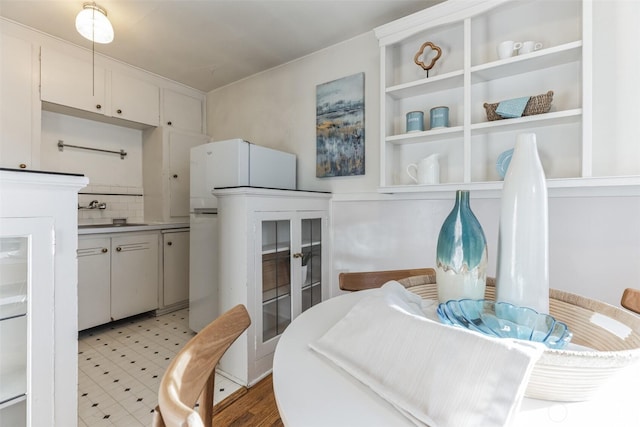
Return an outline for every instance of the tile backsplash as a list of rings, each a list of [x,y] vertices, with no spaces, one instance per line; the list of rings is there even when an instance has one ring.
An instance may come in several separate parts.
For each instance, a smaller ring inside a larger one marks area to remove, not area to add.
[[[85,207],[90,205],[91,201],[96,200],[100,203],[106,203],[106,209],[78,209],[78,225],[84,225],[112,223],[114,219],[119,219],[126,218],[127,222],[134,223],[140,223],[144,222],[144,212],[143,191],[143,187],[134,187],[114,186],[94,184],[86,186],[79,194],[78,202],[80,207]]]

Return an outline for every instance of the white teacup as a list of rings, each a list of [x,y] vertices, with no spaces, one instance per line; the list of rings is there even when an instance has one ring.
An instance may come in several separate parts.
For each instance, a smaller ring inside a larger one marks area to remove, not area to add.
[[[517,55],[518,51],[522,46],[522,42],[508,41],[502,41],[498,46],[497,51],[499,59],[505,59]]]
[[[541,49],[543,45],[542,44],[541,42],[530,41],[526,41],[522,43],[522,47],[520,48],[519,53],[522,54],[530,53],[537,50]]]

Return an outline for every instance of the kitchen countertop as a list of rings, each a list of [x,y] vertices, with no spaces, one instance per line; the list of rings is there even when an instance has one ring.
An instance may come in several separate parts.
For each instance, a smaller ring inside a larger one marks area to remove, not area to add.
[[[117,233],[128,232],[151,231],[159,230],[161,231],[185,228],[189,228],[189,222],[185,223],[162,223],[140,224],[115,225],[111,224],[89,224],[85,225],[81,224],[78,227],[78,235],[96,234]]]

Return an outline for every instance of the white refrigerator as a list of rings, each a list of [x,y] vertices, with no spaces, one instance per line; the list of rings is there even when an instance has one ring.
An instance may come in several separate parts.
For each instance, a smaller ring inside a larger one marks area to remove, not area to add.
[[[190,272],[189,295],[189,326],[193,331],[198,332],[218,316],[218,265],[217,200],[211,193],[215,188],[248,187],[287,189],[294,190],[296,186],[296,155],[256,145],[240,139],[233,139],[200,145],[191,149],[190,166]]]

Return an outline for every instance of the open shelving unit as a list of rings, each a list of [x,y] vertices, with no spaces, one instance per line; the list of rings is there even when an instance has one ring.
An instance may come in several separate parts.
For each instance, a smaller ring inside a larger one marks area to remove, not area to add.
[[[540,155],[548,180],[565,181],[568,186],[582,185],[574,179],[592,177],[591,123],[592,109],[591,90],[591,4],[578,0],[551,2],[496,0],[475,2],[445,2],[377,28],[375,32],[380,44],[381,75],[380,160],[380,193],[442,191],[458,186],[468,188],[500,188],[502,183],[496,168],[497,157],[503,152],[514,147],[517,133],[536,132]],[[555,92],[549,113],[510,119],[488,121],[483,104],[549,92]],[[437,152],[440,158],[440,184],[413,185],[406,171],[407,165]],[[529,53],[499,60],[496,45],[505,40],[542,42],[543,48]],[[428,75],[412,61],[415,54],[426,40],[442,48],[442,55]],[[437,106],[449,106],[450,125],[446,128],[428,129],[429,110]],[[407,133],[405,123],[406,112],[425,111],[425,131]]]

